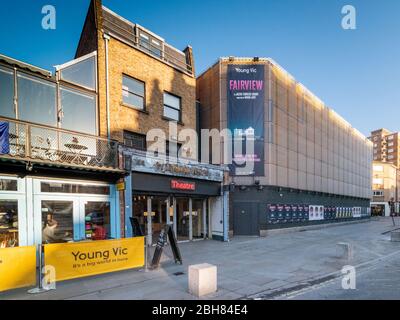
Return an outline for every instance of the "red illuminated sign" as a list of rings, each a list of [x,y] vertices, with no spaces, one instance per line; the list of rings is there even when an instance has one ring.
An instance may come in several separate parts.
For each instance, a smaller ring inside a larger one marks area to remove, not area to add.
[[[195,191],[196,187],[195,183],[193,182],[186,182],[174,180],[171,180],[171,188],[175,190],[176,190]]]

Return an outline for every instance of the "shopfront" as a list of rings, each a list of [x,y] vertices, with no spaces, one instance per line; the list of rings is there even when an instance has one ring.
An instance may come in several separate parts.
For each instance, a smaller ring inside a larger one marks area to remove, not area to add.
[[[0,176],[0,248],[6,248],[39,244],[65,243],[88,240],[99,240],[116,239],[120,237],[119,206],[118,194],[114,185],[105,183],[73,180],[65,180],[30,177],[20,178],[13,176]]]
[[[142,233],[146,235],[148,244],[156,244],[161,230],[168,224],[172,225],[178,241],[182,242],[206,239],[212,239],[224,240],[224,227],[227,223],[227,213],[228,207],[223,200],[228,195],[222,191],[223,174],[224,170],[219,167],[195,164],[163,163],[157,160],[136,154],[128,154],[132,159],[132,174],[126,178],[125,208],[126,218],[125,222],[127,236],[131,236],[135,231],[127,220],[132,217],[137,221]]]

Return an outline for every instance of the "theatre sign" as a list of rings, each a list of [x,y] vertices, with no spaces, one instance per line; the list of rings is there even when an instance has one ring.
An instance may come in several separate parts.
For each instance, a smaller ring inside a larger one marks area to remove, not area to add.
[[[205,180],[218,182],[222,182],[224,177],[224,171],[222,167],[215,166],[196,162],[184,163],[177,161],[174,162],[156,157],[149,156],[145,154],[133,151],[134,152],[128,152],[124,151],[125,160],[128,156],[131,163],[131,171],[145,173],[167,175],[171,176],[189,178]]]

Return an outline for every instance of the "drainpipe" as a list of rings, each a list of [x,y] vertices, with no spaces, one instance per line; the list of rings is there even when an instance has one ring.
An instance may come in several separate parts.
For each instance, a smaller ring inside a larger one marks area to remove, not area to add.
[[[106,81],[106,106],[107,126],[107,136],[109,140],[111,139],[110,128],[110,107],[109,88],[109,69],[108,50],[108,43],[110,39],[109,35],[105,34],[103,35],[105,46],[105,57]]]

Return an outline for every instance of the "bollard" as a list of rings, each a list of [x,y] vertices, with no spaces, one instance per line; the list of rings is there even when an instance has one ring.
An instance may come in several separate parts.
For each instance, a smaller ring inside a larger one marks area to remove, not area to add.
[[[39,294],[49,291],[51,290],[47,288],[43,288],[42,279],[42,271],[43,267],[42,256],[42,251],[43,247],[40,243],[37,247],[38,247],[39,257],[39,270],[37,278],[38,284],[39,285],[35,288],[28,290],[28,293],[31,294]]]
[[[391,234],[391,241],[394,242],[400,242],[400,231],[392,231]]]

